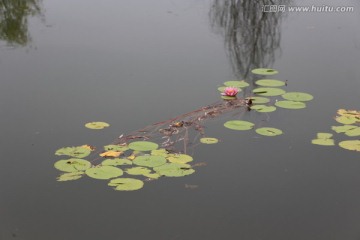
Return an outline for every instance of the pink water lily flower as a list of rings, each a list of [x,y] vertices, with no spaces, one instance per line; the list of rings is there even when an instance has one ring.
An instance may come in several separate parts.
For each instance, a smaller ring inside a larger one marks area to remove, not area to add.
[[[235,87],[226,87],[221,95],[225,96],[229,96],[232,97],[236,96],[239,91],[239,89]]]

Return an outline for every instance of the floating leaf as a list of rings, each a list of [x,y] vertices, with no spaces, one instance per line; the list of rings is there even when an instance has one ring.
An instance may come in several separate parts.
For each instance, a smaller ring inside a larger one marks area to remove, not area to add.
[[[265,127],[261,127],[263,128],[259,128],[255,130],[256,132],[257,133],[264,136],[277,136],[283,134],[282,130],[275,128]]]
[[[61,171],[66,172],[74,172],[83,171],[91,167],[91,163],[89,161],[81,159],[73,158],[70,159],[62,160],[57,161],[54,165],[55,168]]]
[[[88,149],[91,151],[94,151],[95,149],[95,147],[87,144],[85,145],[80,146],[80,147]]]
[[[112,151],[121,152],[125,151],[129,149],[128,146],[112,145],[107,145],[105,146],[104,147],[105,151]]]
[[[129,191],[138,190],[142,188],[144,184],[143,181],[137,179],[129,178],[115,178],[117,179],[112,179],[108,184],[108,186],[116,187],[113,189],[120,191]]]
[[[142,151],[149,151],[154,150],[158,148],[158,144],[152,142],[146,141],[137,141],[129,144],[128,147],[133,150]]]
[[[243,80],[241,81],[230,81],[224,82],[224,85],[229,87],[233,87],[244,88],[249,86],[249,84]],[[241,89],[238,90],[241,91]]]
[[[286,93],[283,89],[277,88],[264,87],[260,87],[253,90],[253,94],[254,93],[261,96],[275,96],[282,95]]]
[[[277,87],[284,86],[285,84],[285,82],[283,81],[272,79],[260,79],[262,80],[257,80],[255,83],[260,86],[271,87]]]
[[[82,158],[87,156],[90,154],[91,150],[87,148],[80,146],[76,147],[66,147],[58,149],[55,153],[55,155],[65,155],[70,156],[76,158]]]
[[[180,164],[187,163],[193,161],[193,159],[190,155],[182,154],[169,154],[167,158],[170,161],[168,162],[177,163],[182,163]]]
[[[233,100],[238,99],[234,96],[221,96],[222,99],[227,100]]]
[[[168,163],[161,166],[153,168],[158,174],[169,177],[180,177],[184,176],[189,175],[195,172],[195,170],[191,168],[191,166],[187,164],[173,163]]]
[[[249,98],[249,97],[245,99],[249,99],[251,98],[253,104],[261,104],[270,102],[270,99],[269,98],[261,97],[251,97]]]
[[[120,156],[123,152],[112,151],[109,151],[99,154],[101,157],[116,157]]]
[[[354,110],[350,110],[340,109],[336,112],[340,115],[343,116],[355,117],[359,119],[360,121],[360,111]]]
[[[283,93],[282,97],[287,100],[296,101],[309,101],[313,99],[313,96],[307,93],[297,92],[288,92],[284,94]]]
[[[92,178],[99,179],[108,179],[116,177],[123,175],[123,171],[121,169],[111,166],[98,166],[91,168],[87,169],[85,173],[90,177]]]
[[[161,156],[166,157],[168,156],[168,151],[165,149],[156,149],[158,150],[153,150],[151,151],[151,155],[157,156]]]
[[[200,139],[201,144],[202,143],[207,144],[214,144],[218,143],[218,139],[214,138],[204,138],[206,137]]]
[[[246,121],[234,120],[230,120],[232,121],[228,121],[223,125],[227,128],[234,130],[249,130],[253,128],[254,126],[254,124],[250,122]]]
[[[360,136],[360,127],[359,127],[352,129],[345,132],[346,135],[352,137],[356,136]]]
[[[141,175],[148,174],[152,171],[151,170],[145,167],[134,167],[132,168],[126,169],[126,173],[132,175]]]
[[[306,104],[302,102],[293,101],[285,100],[283,101],[278,101],[274,104],[277,106],[282,108],[291,109],[302,109],[306,107]]]
[[[339,143],[339,146],[345,149],[350,150],[356,151],[360,151],[360,140],[346,140],[348,141],[343,141]]]
[[[143,176],[153,179],[157,179],[161,177],[161,175],[157,173],[150,173],[146,174],[143,174]]]
[[[80,179],[83,175],[85,173],[80,171],[78,172],[74,172],[64,173],[60,175],[57,179],[57,181],[68,181]]]
[[[253,74],[264,75],[273,75],[278,74],[278,71],[274,69],[264,68],[256,68],[258,69],[254,69],[251,71]]]
[[[357,128],[357,126],[353,125],[344,125],[342,126],[332,126],[331,129],[337,133],[344,133],[350,130]]]
[[[90,123],[86,123],[85,126],[86,127],[90,129],[101,129],[111,126],[108,123],[104,122],[88,122]]]
[[[165,163],[166,163],[166,158],[162,156],[146,155],[142,156],[139,156],[134,159],[134,164],[141,166],[150,167],[154,167],[162,165]]]
[[[334,119],[338,122],[344,124],[353,124],[357,122],[357,118],[352,116],[338,116]]]
[[[113,158],[115,159],[105,159],[101,164],[101,165],[106,166],[115,166],[128,165],[132,165],[132,161],[131,161],[127,159]]]
[[[220,86],[222,87],[218,87],[218,89],[220,92],[224,92],[224,90],[225,90],[227,86]]]
[[[258,112],[272,112],[276,110],[276,107],[274,106],[258,105],[254,105],[250,107],[253,111],[254,110]]]
[[[334,135],[330,133],[317,133],[317,139],[313,139],[312,142],[312,144],[327,146],[333,146],[334,144],[334,140],[330,138]]]

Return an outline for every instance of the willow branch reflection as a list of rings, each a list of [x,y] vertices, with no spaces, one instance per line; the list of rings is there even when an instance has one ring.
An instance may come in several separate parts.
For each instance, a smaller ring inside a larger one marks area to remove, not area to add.
[[[241,0],[214,0],[213,4],[210,11],[210,19],[213,29],[222,34],[225,39],[225,43],[232,66],[235,75],[240,78],[246,78],[251,69],[261,67],[271,67],[274,61],[277,50],[280,50],[280,22],[285,13],[278,13],[262,12],[263,5],[276,4],[272,1],[264,0],[255,1]],[[288,5],[291,0],[283,0],[280,5]]]
[[[0,40],[5,41],[8,45],[13,46],[19,45],[24,47],[31,39],[28,29],[28,17],[41,14],[40,0],[0,0]]]

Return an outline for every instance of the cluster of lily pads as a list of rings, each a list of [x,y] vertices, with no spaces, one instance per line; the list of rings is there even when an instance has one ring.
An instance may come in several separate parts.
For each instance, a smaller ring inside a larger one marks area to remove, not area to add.
[[[104,146],[104,150],[99,155],[104,158],[100,164],[94,165],[90,161],[83,159],[90,155],[94,148],[88,145],[61,148],[56,151],[54,155],[67,156],[67,159],[59,160],[54,164],[55,168],[63,172],[56,180],[63,181],[76,180],[84,176],[96,179],[105,180],[110,180],[107,184],[117,190],[124,191],[137,190],[143,187],[145,180],[152,180],[160,178],[161,176],[172,177],[180,177],[192,174],[196,171],[188,163],[193,161],[191,155],[170,153],[167,150],[159,148],[158,144],[150,141],[135,141],[125,145],[110,145]],[[203,140],[214,144],[214,139]]]
[[[307,93],[301,92],[287,92],[283,89],[281,87],[287,86],[287,82],[275,79],[260,79],[254,82],[258,87],[252,91],[255,96],[246,98],[246,103],[250,109],[262,113],[266,113],[276,111],[277,107],[288,109],[302,109],[306,107],[306,102],[312,100],[313,96]],[[224,82],[224,86],[219,87],[218,89],[221,93],[223,99],[231,101],[236,99],[236,93],[241,92],[243,88],[250,86],[246,81],[242,80],[240,81],[230,81]],[[223,125],[227,128],[234,130],[249,130],[254,128],[255,124],[247,121],[235,120],[228,121]],[[268,127],[256,128],[256,132],[261,135],[268,136],[275,136],[280,135],[283,133],[280,129]],[[265,75],[273,75],[278,73],[278,71],[274,69],[264,68],[253,69],[252,74]],[[272,101],[271,97],[275,97],[277,96],[281,96],[283,100],[278,100]]]
[[[334,119],[339,123],[344,124],[339,126],[332,126],[331,128],[334,132],[343,134],[348,137],[360,137],[360,111],[355,110],[351,110],[339,109],[337,112],[338,115]],[[317,133],[317,138],[312,140],[312,144],[320,145],[325,146],[335,146],[335,140],[331,137],[333,137],[333,133]],[[356,151],[360,151],[360,140],[346,140],[338,142],[338,145],[344,149]]]

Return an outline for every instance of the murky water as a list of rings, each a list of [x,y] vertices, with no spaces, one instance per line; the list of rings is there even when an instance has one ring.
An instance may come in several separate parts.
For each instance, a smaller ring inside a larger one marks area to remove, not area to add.
[[[332,119],[338,108],[359,109],[360,91],[360,6],[358,1],[341,1],[341,6],[354,6],[354,12],[340,13],[319,12],[307,13],[262,13],[258,6],[245,1],[104,1],[28,1],[25,6],[4,0],[1,5],[0,59],[1,164],[0,171],[0,240],[23,239],[29,240],[50,239],[162,239],[166,240],[215,239],[281,240],[290,239],[360,239],[360,170],[359,153],[346,151],[337,147],[321,147],[310,144],[317,132],[330,132],[330,127],[337,123]],[[266,116],[252,112],[246,113],[243,117],[259,124],[266,124],[283,129],[285,134],[275,138],[260,137],[252,131],[241,133],[223,128],[224,118],[212,121],[205,127],[206,134],[221,139],[218,145],[200,145],[195,148],[194,157],[196,162],[207,162],[206,166],[197,168],[196,174],[181,178],[166,178],[146,183],[142,190],[133,192],[117,192],[106,186],[107,182],[87,178],[77,181],[61,183],[54,181],[59,172],[52,167],[55,160],[54,151],[60,147],[87,144],[102,146],[111,142],[120,135],[193,110],[219,100],[218,88],[224,81],[246,77],[250,82],[254,79],[248,72],[254,67],[274,67],[281,72],[274,78],[288,80],[287,90],[310,92],[315,98],[306,109],[297,111],[279,110]],[[109,122],[111,127],[101,131],[92,131],[83,127],[84,123],[97,120]],[[312,6],[312,1],[285,1],[286,6]],[[317,1],[316,6],[339,6],[339,1]]]

